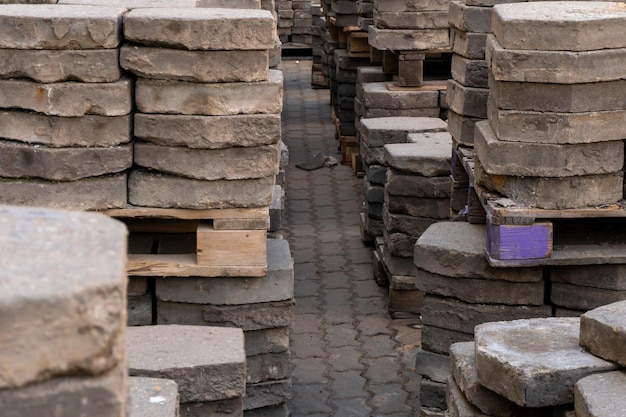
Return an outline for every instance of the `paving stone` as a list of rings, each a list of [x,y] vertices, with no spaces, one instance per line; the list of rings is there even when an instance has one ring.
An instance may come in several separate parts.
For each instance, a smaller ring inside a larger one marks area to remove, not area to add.
[[[369,44],[380,50],[392,50],[396,51],[409,50],[425,50],[445,48],[449,47],[449,42],[448,29],[427,29],[423,30],[399,29],[380,29],[376,27],[370,27],[368,31],[368,36]]]
[[[254,384],[246,384],[246,394],[244,398],[243,406],[244,410],[250,410],[279,405],[291,398],[291,390],[292,386],[290,379],[278,381],[265,382]]]
[[[505,49],[523,49],[579,51],[618,48],[626,48],[626,34],[616,36],[608,35],[615,29],[622,28],[626,19],[626,9],[620,3],[598,3],[594,4],[577,2],[562,2],[552,5],[541,2],[532,2],[526,5],[520,3],[494,6],[492,24],[492,30],[496,38]],[[562,36],[567,32],[572,36]]]
[[[408,133],[421,132],[443,132],[446,128],[446,124],[443,120],[435,118],[392,117],[382,117],[384,118],[361,119],[361,128],[362,140],[370,147],[382,147],[386,144],[406,142]]]
[[[413,29],[417,30],[432,29],[448,28],[448,11],[431,11],[427,12],[423,11],[415,12],[405,11],[385,12],[377,11],[373,13],[375,27],[382,29]]]
[[[474,60],[465,58],[457,54],[453,54],[451,62],[451,76],[461,84],[469,87],[484,88],[488,88],[488,75],[489,69],[485,60]]]
[[[465,86],[452,79],[447,80],[447,97],[450,110],[465,116],[487,119],[487,101],[490,90],[486,88],[480,88]],[[497,94],[494,90],[493,95]]]
[[[279,114],[282,108],[282,89],[283,81],[282,72],[275,70],[270,70],[268,80],[251,83],[242,82],[234,83],[196,83],[183,81],[163,80],[156,80],[140,78],[136,84],[136,102],[138,110],[143,113],[185,114],[196,115],[224,115],[261,113],[266,114]],[[246,96],[246,100],[241,99]]]
[[[148,9],[136,9],[126,14],[124,21],[124,35],[127,40],[145,45],[163,46],[181,49],[198,50],[256,50],[273,49],[275,36],[274,19],[270,12],[264,10],[240,9],[186,8],[152,8]]]
[[[578,345],[580,318],[544,318],[488,323],[477,326],[475,331],[476,363],[480,384],[503,396],[521,406],[530,407],[543,407],[571,403],[574,399],[574,383],[587,375],[614,370],[616,366],[580,349]]]
[[[449,9],[449,20],[450,26],[465,32],[482,33],[487,33],[491,32],[491,20],[492,8],[488,7],[470,6],[461,1],[451,1]]]
[[[486,39],[488,34],[486,33],[465,32],[455,28],[450,28],[450,45],[452,52],[466,58],[476,60],[485,59],[485,51]]]
[[[267,207],[271,202],[274,185],[274,177],[242,180],[222,180],[210,181],[198,180],[140,170],[132,170],[129,176],[129,202],[134,205],[148,207],[204,209],[217,208],[252,207]]]
[[[42,114],[16,110],[0,111],[0,137],[11,140],[32,144],[40,144],[52,147],[107,147],[128,143],[131,139],[130,115],[112,117],[108,116],[87,115],[80,117],[67,117],[49,116]]]
[[[381,112],[384,110],[409,110],[438,108],[438,101],[439,95],[438,91],[431,89],[427,89],[412,91],[392,91],[388,89],[386,82],[363,83],[363,94],[364,118],[393,117],[393,114],[385,114],[377,117],[370,114],[375,111]],[[421,117],[416,115],[415,117]]]
[[[210,83],[217,82],[254,82],[267,80],[268,74],[268,51],[264,50],[202,51],[192,51],[132,45],[124,45],[120,50],[119,62],[121,67],[141,77],[179,80]]]
[[[450,164],[452,141],[450,134],[446,132],[438,132],[436,133],[412,133],[408,134],[407,139],[410,143],[385,144],[384,149],[385,163],[390,167],[396,170],[426,177],[436,177],[450,175]]]
[[[280,138],[280,116],[271,114],[255,115],[206,116],[149,114],[136,113],[134,117],[134,133],[135,137],[163,146],[183,146],[191,148],[210,149],[217,149],[238,146],[246,147],[267,145],[277,143]]]
[[[626,383],[626,373],[622,371],[611,372],[593,375],[583,378],[576,383],[574,396],[575,400],[576,416],[587,417],[595,416],[610,417],[617,417],[622,415],[626,406],[623,394],[623,388]]]
[[[486,234],[484,226],[461,222],[439,222],[434,224],[425,231],[419,239],[415,248],[415,264],[420,268],[428,272],[453,277],[491,279],[518,282],[540,282],[542,278],[542,268],[533,267],[525,268],[498,268],[490,267],[484,257],[484,253]]]
[[[591,353],[606,360],[613,361],[625,367],[626,361],[626,357],[623,351],[618,346],[622,346],[626,336],[626,324],[624,320],[624,309],[626,309],[626,301],[619,301],[596,308],[583,314],[580,319],[580,345]]]
[[[268,353],[246,357],[246,384],[254,384],[271,381],[282,380],[290,377],[290,352],[287,351],[279,353]]]
[[[243,415],[243,399],[240,397],[229,399],[212,401],[181,403],[180,408],[180,417],[202,417],[208,415],[222,417],[238,417]]]
[[[417,374],[426,377],[434,382],[445,383],[450,373],[450,360],[448,356],[425,350],[421,348],[417,351],[415,369]]]
[[[178,416],[179,408],[179,404],[178,385],[172,380],[156,378],[134,377],[129,377],[129,396],[130,402],[129,413],[129,417],[171,417]]]
[[[125,353],[124,344],[124,331],[126,324],[126,228],[120,223],[101,215],[64,212],[34,208],[2,207],[0,225],[3,243],[14,248],[3,254],[1,259],[5,276],[0,293],[1,317],[7,329],[0,338],[2,345],[0,387],[6,389],[22,387],[55,377],[72,374],[78,377],[105,373],[123,365]],[[75,392],[79,386],[70,382],[67,387],[60,388],[55,395],[54,384],[40,387],[33,386],[33,395],[41,398]],[[44,321],[40,320],[44,310],[53,316]],[[84,332],[84,328],[97,328],[98,332]],[[39,283],[34,287],[30,284],[35,277]],[[106,307],[106,315],[100,310]],[[68,382],[59,382],[63,386]]]
[[[118,62],[118,49],[88,50],[60,50],[0,49],[0,78],[27,78],[42,83],[52,83],[72,80],[91,83],[112,82],[119,79],[122,75]]]
[[[132,85],[130,79],[124,77],[117,81],[109,83],[85,83],[75,82],[42,84],[34,81],[16,79],[0,80],[0,108],[7,109],[17,109],[30,110],[48,115],[57,116],[78,117],[86,115],[121,116],[129,114],[132,106],[131,95]]]
[[[195,326],[167,325],[169,326],[152,326],[130,327],[127,331],[127,340],[129,375],[134,376],[161,377],[174,380],[178,384],[181,403],[215,401],[243,396],[245,389],[246,359],[244,349],[244,337],[241,329],[214,327],[210,328]]]
[[[384,1],[375,1],[376,10],[383,12],[386,11],[448,11],[449,0],[411,0],[407,1],[403,0],[386,0]]]
[[[33,7],[29,5],[13,4],[5,4],[0,6],[0,48],[15,49],[115,49],[121,41],[121,31],[122,19],[125,9],[120,7],[104,7],[69,5],[40,5]]]
[[[17,142],[0,140],[0,176],[6,178],[38,178],[54,181],[72,181],[109,174],[114,174],[128,169],[132,166],[133,155],[132,148],[130,144],[104,148],[57,148],[41,146],[33,146]]]
[[[422,349],[435,353],[448,356],[450,347],[453,343],[465,342],[473,341],[473,335],[471,334],[433,326],[422,326]]]

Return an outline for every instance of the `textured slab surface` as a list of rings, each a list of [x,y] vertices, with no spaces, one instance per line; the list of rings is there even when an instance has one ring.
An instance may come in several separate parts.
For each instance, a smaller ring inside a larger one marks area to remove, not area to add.
[[[626,366],[626,353],[623,348],[626,343],[626,301],[621,301],[599,307],[586,313],[581,316],[580,339],[580,345],[593,354],[607,360],[618,363],[623,366]]]
[[[422,117],[383,117],[379,118],[361,119],[360,124],[360,130],[364,142],[371,148],[382,147],[386,144],[407,142],[407,137],[408,133],[419,132],[444,132],[446,129],[446,122],[438,118]]]
[[[129,377],[129,399],[130,397],[129,417],[174,417],[178,415],[179,405],[178,385],[172,380],[157,378]]]
[[[576,383],[575,388],[575,400],[576,416],[585,417],[621,417],[626,409],[626,400],[623,394],[624,386],[626,386],[626,372],[622,371],[618,371],[594,375],[583,378]]]
[[[426,111],[431,108],[438,108],[439,92],[435,90],[430,90],[426,89],[422,90],[390,91],[387,87],[387,82],[363,83],[363,106],[365,107],[363,116],[366,118],[377,118],[371,114],[375,112],[381,113],[387,109],[387,114],[378,117],[388,117],[399,116],[398,114],[394,114],[392,110],[398,111],[402,110],[407,112],[412,111]],[[411,116],[420,117],[420,115],[414,115],[406,114],[406,116]]]
[[[411,29],[380,29],[370,25],[368,33],[369,44],[380,50],[392,50],[396,51],[409,50],[413,50],[417,51],[421,50],[442,49],[449,47],[449,37],[447,28],[443,29],[409,30]]]

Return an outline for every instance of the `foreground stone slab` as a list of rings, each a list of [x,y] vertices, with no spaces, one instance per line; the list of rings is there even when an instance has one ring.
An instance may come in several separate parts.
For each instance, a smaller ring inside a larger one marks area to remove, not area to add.
[[[417,51],[422,50],[441,49],[448,48],[450,42],[447,28],[443,29],[427,29],[423,30],[399,29],[380,29],[370,25],[368,32],[368,43],[377,49],[382,50],[392,50],[396,51],[409,50]]]
[[[0,111],[0,137],[11,140],[32,144],[39,144],[54,147],[111,147],[130,142],[131,138],[131,120],[129,115],[112,117],[106,116],[88,115],[81,117],[69,117],[49,116],[42,114],[16,110]]]
[[[179,407],[178,385],[172,380],[157,378],[129,377],[129,394],[130,402],[129,417],[178,417]]]
[[[406,143],[408,133],[417,132],[444,132],[446,129],[446,122],[438,118],[422,117],[385,117],[381,118],[360,119],[362,139],[370,148],[381,147],[387,144],[396,143]]]
[[[53,384],[39,390],[32,384],[68,374],[80,376],[102,374],[125,365],[124,333],[126,324],[126,229],[123,224],[102,215],[5,206],[0,209],[0,239],[5,247],[13,248],[0,254],[3,273],[7,278],[0,281],[0,318],[6,329],[0,337],[3,348],[0,357],[0,386],[3,390],[31,385],[38,395],[50,396]],[[73,386],[68,390],[77,390],[76,384],[67,382]],[[90,328],[98,329],[97,332],[84,332]],[[102,306],[106,306],[107,314],[102,314]],[[44,310],[48,319],[41,321]],[[34,279],[38,281],[36,286],[31,285]],[[65,395],[61,389],[58,395]]]
[[[616,371],[588,376],[578,381],[575,386],[575,393],[574,397],[575,401],[576,416],[585,417],[599,416],[600,417],[618,417],[623,415],[626,403],[623,393],[624,386],[626,385],[626,373],[623,371]]]
[[[622,30],[626,21],[626,8],[623,3],[601,2],[571,2],[563,1],[551,4],[540,2],[505,4],[494,6],[492,21],[492,30],[496,38],[505,49],[512,49],[583,51],[618,48],[626,48],[626,34]]]
[[[240,180],[221,180],[209,181],[193,179],[141,170],[132,170],[129,175],[128,194],[129,204],[146,207],[203,209],[224,208],[267,207],[271,203],[274,186],[274,177]]]
[[[195,83],[182,81],[139,79],[136,84],[136,102],[138,110],[143,113],[188,114],[193,115],[216,115],[249,114],[261,113],[266,114],[279,114],[282,109],[283,75],[281,71],[270,70],[268,80],[252,83]]]
[[[120,51],[120,65],[133,73],[146,78],[172,79],[176,80],[200,82],[253,82],[266,80],[268,76],[268,50],[238,51],[192,51],[151,47],[124,45]]]
[[[450,164],[452,144],[452,140],[450,134],[446,132],[438,132],[436,133],[412,133],[407,136],[407,140],[411,143],[401,144],[389,144],[384,146],[385,150],[385,163],[389,166],[399,171],[408,172],[426,177],[438,177],[450,174]]]
[[[39,5],[35,8],[30,5],[8,4],[0,5],[0,48],[17,49],[112,49],[117,47],[121,40],[122,19],[125,9],[120,7],[104,7],[69,5]]]
[[[626,366],[626,352],[624,352],[623,347],[626,340],[626,301],[619,301],[619,302],[608,304],[587,312],[581,316],[580,331],[580,345],[593,354],[604,359]]]
[[[170,325],[166,326],[150,326],[128,327],[127,342],[129,376],[157,377],[171,379],[178,384],[181,403],[212,401],[244,396],[245,388],[245,374],[246,370],[243,332],[239,329],[220,327],[210,327]]]
[[[574,384],[580,379],[591,374],[615,370],[617,366],[580,349],[578,342],[579,336],[580,318],[545,318],[489,323],[477,326],[475,332],[476,362],[480,384],[523,407],[542,407],[571,403],[574,399]]]
[[[204,8],[156,8],[152,9],[135,9],[126,15],[124,21],[124,35],[126,39],[144,45],[164,46],[178,49],[199,50],[268,50],[274,47],[276,29],[272,14],[267,10]]]

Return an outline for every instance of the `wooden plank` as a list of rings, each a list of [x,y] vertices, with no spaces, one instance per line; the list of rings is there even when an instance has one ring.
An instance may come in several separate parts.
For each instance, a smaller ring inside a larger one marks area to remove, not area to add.
[[[170,277],[264,277],[267,273],[267,267],[257,266],[210,265],[196,265],[196,254],[151,255],[153,254],[130,254],[128,258],[127,272],[129,276]]]
[[[266,232],[263,230],[216,230],[209,224],[200,224],[197,230],[197,264],[208,266],[231,265],[236,267],[241,266],[255,266],[262,267],[267,265],[267,255]]]
[[[530,225],[498,225],[491,223],[489,217],[487,219],[487,243],[486,247],[489,258],[501,260],[517,260],[549,258],[552,254],[553,248],[553,224],[550,222],[540,222]]]
[[[152,218],[175,219],[184,219],[189,220],[196,219],[200,220],[205,219],[213,219],[264,218],[269,216],[269,207],[253,208],[235,208],[213,209],[196,210],[192,209],[156,208],[140,207],[131,206],[121,209],[111,209],[102,211],[102,213],[118,218]]]

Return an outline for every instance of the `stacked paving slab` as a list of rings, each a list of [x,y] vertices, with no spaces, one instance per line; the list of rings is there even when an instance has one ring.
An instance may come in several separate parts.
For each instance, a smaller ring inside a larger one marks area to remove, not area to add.
[[[353,58],[347,49],[336,49],[334,52],[335,74],[335,78],[331,83],[331,103],[333,107],[333,112],[335,120],[337,139],[346,141],[341,137],[356,137],[356,124],[355,105],[357,77],[357,67],[369,65],[369,58]]]
[[[288,44],[311,45],[313,32],[312,27],[312,23],[311,0],[276,0],[275,5],[277,20],[278,34],[280,41],[284,44]]]
[[[311,33],[312,37],[311,43],[312,47],[312,62],[311,85],[315,88],[329,88],[329,81],[322,68],[324,64],[323,59],[324,40],[326,29],[326,18],[323,14],[321,6],[318,2],[311,5],[312,25]]]

